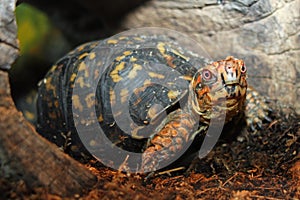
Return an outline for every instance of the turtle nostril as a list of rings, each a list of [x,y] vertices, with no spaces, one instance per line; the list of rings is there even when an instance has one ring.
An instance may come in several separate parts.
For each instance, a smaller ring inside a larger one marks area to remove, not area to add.
[[[234,92],[236,88],[236,85],[232,85],[232,92]]]

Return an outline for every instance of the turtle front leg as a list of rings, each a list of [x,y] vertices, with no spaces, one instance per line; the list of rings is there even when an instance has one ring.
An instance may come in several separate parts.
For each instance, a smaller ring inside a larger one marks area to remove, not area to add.
[[[250,129],[250,130],[254,131],[258,128],[262,128],[263,121],[266,121],[271,122],[271,117],[270,119],[269,114],[272,110],[269,106],[267,102],[265,97],[259,94],[256,90],[251,87],[247,87],[247,93],[245,107],[245,114],[247,125]]]
[[[149,172],[158,170],[170,164],[181,156],[188,147],[192,141],[191,137],[197,128],[198,119],[190,113],[186,113],[179,109],[169,114],[168,118],[163,122],[154,135],[150,138],[148,142],[145,150],[142,156],[142,163],[141,170],[144,172]]]

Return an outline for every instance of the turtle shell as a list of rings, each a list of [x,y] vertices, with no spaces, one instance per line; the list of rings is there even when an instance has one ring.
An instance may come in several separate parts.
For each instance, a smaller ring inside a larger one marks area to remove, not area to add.
[[[167,118],[169,113],[185,105],[190,82],[199,68],[207,64],[208,60],[197,55],[183,48],[171,37],[155,35],[150,36],[136,35],[130,36],[114,38],[88,43],[78,47],[57,62],[46,75],[39,85],[37,105],[38,112],[37,131],[76,158],[84,158],[89,155],[79,137],[76,128],[78,124],[84,125],[88,128],[90,124],[97,123],[114,145],[133,152],[143,152],[147,139],[153,135],[163,120]],[[89,145],[101,148],[101,144],[95,145],[92,138],[88,138]],[[86,110],[91,107],[93,112]],[[86,116],[78,118],[76,116]]]

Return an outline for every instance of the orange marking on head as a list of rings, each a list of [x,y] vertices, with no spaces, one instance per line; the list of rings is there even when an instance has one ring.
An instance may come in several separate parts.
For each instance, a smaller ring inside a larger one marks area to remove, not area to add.
[[[246,79],[246,69],[242,60],[238,60],[231,56],[230,56],[223,60],[215,62],[200,69],[195,76],[191,82],[192,88],[196,94],[193,101],[193,107],[198,114],[204,119],[209,119],[213,117],[218,117],[214,114],[213,116],[211,111],[213,106],[216,106],[214,110],[225,110],[226,114],[226,117],[231,118],[235,115],[241,110],[245,100],[247,84]]]

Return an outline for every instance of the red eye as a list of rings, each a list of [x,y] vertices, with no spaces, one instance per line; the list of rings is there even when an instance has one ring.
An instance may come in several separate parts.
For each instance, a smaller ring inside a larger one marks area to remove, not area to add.
[[[212,78],[212,74],[209,70],[205,69],[202,71],[202,76],[204,79],[204,80],[208,81]]]
[[[241,71],[242,73],[246,73],[247,69],[245,64],[244,63],[241,67]]]

